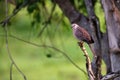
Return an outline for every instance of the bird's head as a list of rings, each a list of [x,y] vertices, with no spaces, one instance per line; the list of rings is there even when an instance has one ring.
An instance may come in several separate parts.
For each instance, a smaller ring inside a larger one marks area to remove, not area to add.
[[[76,24],[72,24],[72,28],[77,28],[79,26]]]

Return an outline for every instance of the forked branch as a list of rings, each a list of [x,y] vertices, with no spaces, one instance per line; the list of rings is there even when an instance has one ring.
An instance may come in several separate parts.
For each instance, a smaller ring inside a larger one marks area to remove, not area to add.
[[[6,21],[3,25],[5,33],[5,35],[6,47],[8,55],[11,61],[10,74],[10,80],[12,80],[12,66],[14,65],[17,70],[22,76],[24,80],[27,80],[26,76],[17,65],[14,60],[11,54],[9,47],[8,34],[8,24],[7,26],[8,20],[7,19],[9,19],[8,16],[8,4],[7,0],[5,0],[6,10],[5,8],[6,12],[6,18],[7,22]]]

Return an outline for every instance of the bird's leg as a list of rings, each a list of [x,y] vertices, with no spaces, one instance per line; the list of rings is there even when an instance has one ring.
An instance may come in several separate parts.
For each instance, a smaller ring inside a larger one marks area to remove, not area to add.
[[[78,41],[78,45],[81,47],[79,48],[83,47],[83,43],[85,42],[81,41],[79,43]]]
[[[88,73],[88,74],[90,78],[90,80],[94,80],[95,78],[92,68],[91,63],[91,61],[88,55],[88,53],[86,49],[83,44],[85,42],[82,41],[80,42],[78,42],[78,44],[83,52],[85,57],[86,57],[86,66]]]

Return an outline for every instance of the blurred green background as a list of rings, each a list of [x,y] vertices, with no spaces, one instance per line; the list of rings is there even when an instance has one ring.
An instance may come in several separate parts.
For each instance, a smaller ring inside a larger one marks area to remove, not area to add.
[[[40,13],[41,16],[35,16],[39,14],[35,11],[34,10],[34,14],[28,13],[28,8],[23,8],[16,16],[12,18],[8,26],[8,33],[24,40],[41,45],[48,45],[53,46],[59,49],[64,52],[81,68],[85,71],[86,71],[85,63],[85,58],[82,52],[77,43],[77,40],[73,37],[72,32],[69,21],[66,17],[64,17],[61,11],[58,6],[57,6],[55,10],[53,20],[47,25],[48,27],[46,28],[41,36],[38,36],[38,35],[43,26],[44,28],[45,23],[44,22],[50,17],[45,14],[41,12]],[[9,43],[8,43],[10,51],[11,54],[15,62],[21,70],[26,76],[28,80],[87,80],[87,75],[86,75],[81,71],[74,66],[63,54],[55,50],[50,48],[40,47],[35,46],[22,41],[21,41],[9,36],[8,39]],[[8,55],[6,47],[5,36],[5,32],[3,27],[1,25],[0,30],[0,80],[9,80],[10,78],[10,68],[11,62]],[[103,13],[100,13],[100,8],[100,4],[96,3],[95,9],[96,8],[99,8],[99,10],[97,9],[96,9],[96,13],[100,19],[101,25],[102,25],[101,29],[104,33],[105,29],[104,26]],[[23,80],[23,78],[13,65],[13,80]],[[5,9],[0,7],[1,10],[0,15],[0,20],[3,20],[5,17]],[[46,2],[46,7],[50,9],[47,9],[49,14],[51,9],[52,4],[48,1]],[[15,7],[13,5],[9,5],[9,13],[10,15]],[[86,43],[85,45],[86,47],[90,57],[92,60],[92,55],[90,50]],[[102,65],[103,73],[105,73],[105,67],[106,66]],[[1,7],[5,4],[1,3]]]

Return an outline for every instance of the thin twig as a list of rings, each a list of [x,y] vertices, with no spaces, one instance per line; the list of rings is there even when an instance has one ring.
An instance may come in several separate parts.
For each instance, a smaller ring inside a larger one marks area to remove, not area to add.
[[[72,64],[86,75],[88,74],[74,62],[67,54],[67,53],[64,52],[59,49],[49,45],[41,45],[28,41],[24,40],[13,35],[11,35],[7,36],[15,39],[26,43],[37,47],[50,48],[63,54]],[[0,35],[0,36],[4,36],[5,35]]]
[[[39,47],[50,48],[55,50],[63,54],[72,64],[86,75],[86,72],[82,69],[75,63],[71,60],[71,58],[67,55],[68,54],[64,52],[59,49],[52,46],[46,45],[39,45],[35,43],[34,43],[24,40],[12,35],[9,35],[9,37],[13,38],[26,43],[34,46]]]
[[[16,14],[26,5],[27,5],[27,1],[23,3],[19,8],[15,9],[11,15],[6,17],[5,20],[1,21],[0,24],[2,24],[3,28]]]
[[[19,68],[12,57],[9,47],[8,43],[9,45],[8,38],[8,30],[7,21],[4,25],[5,27],[4,28],[5,34],[6,46],[7,52],[10,59],[12,63],[22,76],[23,76],[24,80],[27,80],[26,76],[24,74]],[[6,19],[8,19],[8,4],[7,0],[5,0],[6,10]],[[10,72],[10,77],[12,75]]]
[[[87,53],[85,46],[84,48],[83,42],[78,42],[79,45],[84,54],[84,55],[86,58],[86,66],[88,73],[88,74],[90,78],[90,80],[94,80],[95,78],[94,74],[92,70],[91,61],[88,55],[88,51]]]
[[[49,23],[51,19],[56,6],[55,2],[54,4],[51,11],[50,15],[47,21],[45,21],[45,24],[42,29],[39,33],[38,36],[41,36],[43,32],[45,29],[46,28],[47,28]]]
[[[10,80],[12,80],[12,68],[14,64],[12,63],[11,62],[10,71]]]

